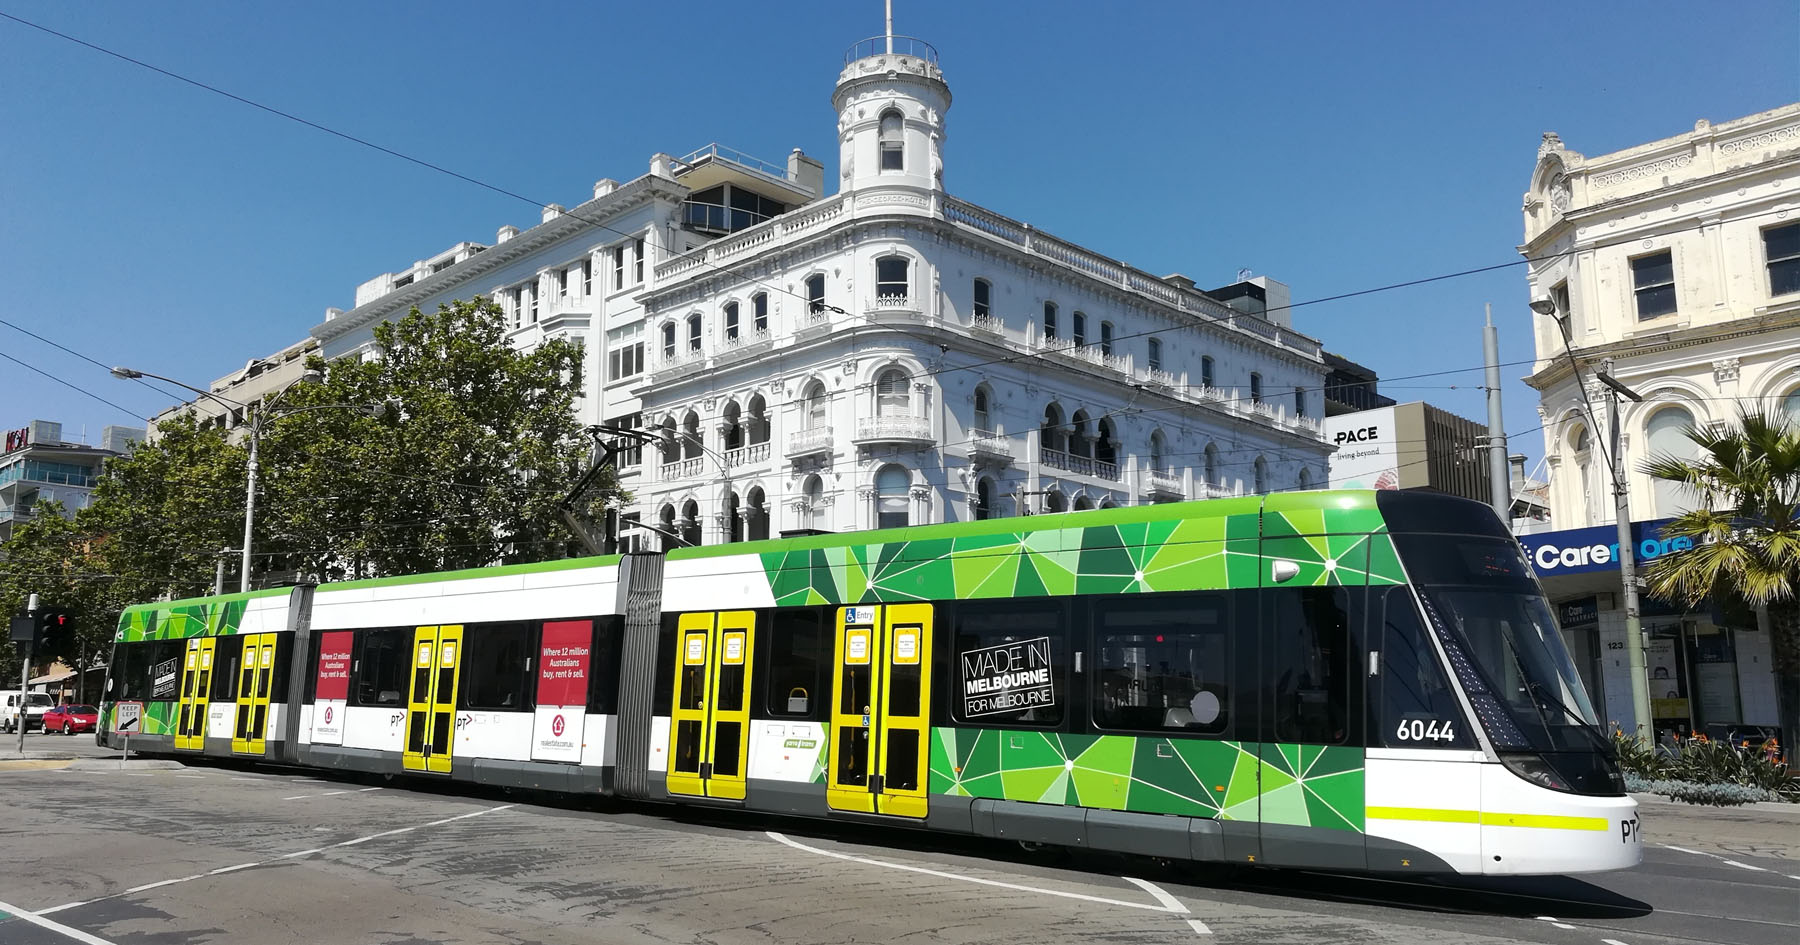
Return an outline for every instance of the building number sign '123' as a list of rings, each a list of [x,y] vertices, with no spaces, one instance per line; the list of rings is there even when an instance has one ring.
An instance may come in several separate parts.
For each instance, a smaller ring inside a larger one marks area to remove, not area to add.
[[[964,718],[1027,710],[1054,705],[1055,701],[1051,664],[1050,638],[1042,637],[967,650],[960,654]]]

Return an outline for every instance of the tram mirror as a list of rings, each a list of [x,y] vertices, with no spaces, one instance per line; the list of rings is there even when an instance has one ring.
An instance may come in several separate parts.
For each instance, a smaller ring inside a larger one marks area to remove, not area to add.
[[[787,712],[797,714],[809,712],[809,698],[805,689],[795,688],[790,693],[788,697]]]
[[[1272,562],[1271,576],[1274,583],[1281,583],[1290,580],[1299,574],[1300,570],[1299,565],[1292,561],[1279,559]]]

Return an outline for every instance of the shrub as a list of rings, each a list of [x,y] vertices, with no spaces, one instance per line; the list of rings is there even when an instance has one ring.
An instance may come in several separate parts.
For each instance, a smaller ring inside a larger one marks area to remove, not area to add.
[[[1644,785],[1643,793],[1651,793],[1661,795],[1677,801],[1715,806],[1732,806],[1762,801],[1781,800],[1774,792],[1751,786],[1727,783],[1700,783],[1682,780],[1655,780],[1647,783],[1637,779],[1632,779],[1627,782],[1628,789],[1637,790],[1632,787],[1632,780]]]
[[[1677,740],[1671,745],[1658,744],[1614,730],[1614,743],[1621,768],[1627,779],[1628,790],[1641,790],[1632,784],[1651,785],[1643,790],[1695,803],[1737,804],[1760,800],[1800,801],[1800,780],[1780,754],[1778,745],[1771,739],[1759,746],[1738,747],[1700,735]],[[1734,792],[1725,788],[1743,788]]]

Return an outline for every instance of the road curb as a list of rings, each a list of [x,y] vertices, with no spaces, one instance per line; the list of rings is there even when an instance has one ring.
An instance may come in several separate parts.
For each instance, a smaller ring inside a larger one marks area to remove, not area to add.
[[[40,770],[52,770],[66,768],[73,764],[73,759],[40,759],[10,759],[0,760],[0,773],[11,771]]]
[[[123,760],[116,758],[84,758],[75,760],[69,767],[73,770],[82,771],[133,771],[182,769],[187,766],[178,761],[167,759],[135,759]]]

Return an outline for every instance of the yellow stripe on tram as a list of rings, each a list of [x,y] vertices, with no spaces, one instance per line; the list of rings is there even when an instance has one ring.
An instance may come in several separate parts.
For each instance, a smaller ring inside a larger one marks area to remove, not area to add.
[[[1372,806],[1364,808],[1367,819],[1476,824],[1491,826],[1592,831],[1604,831],[1610,828],[1607,818],[1469,811],[1465,810]]]

